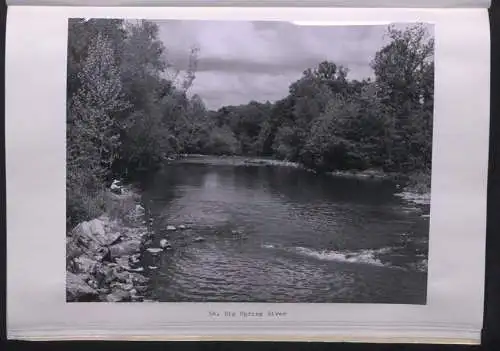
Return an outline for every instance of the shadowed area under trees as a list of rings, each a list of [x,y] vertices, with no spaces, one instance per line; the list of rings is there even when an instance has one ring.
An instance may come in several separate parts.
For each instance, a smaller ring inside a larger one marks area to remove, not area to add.
[[[402,31],[392,27],[387,30],[388,43],[376,53],[372,62],[374,78],[360,81],[349,79],[348,68],[331,62],[320,62],[316,68],[307,68],[289,88],[289,94],[279,101],[263,103],[252,101],[245,105],[223,107],[216,111],[207,111],[200,96],[187,94],[195,79],[198,51],[195,47],[189,54],[189,68],[184,77],[168,77],[168,50],[158,38],[158,26],[152,22],[99,19],[70,19],[69,24],[67,102],[67,225],[72,228],[76,223],[98,216],[104,209],[104,191],[113,177],[132,179],[139,177],[141,172],[155,170],[169,157],[189,153],[260,156],[293,161],[320,172],[373,169],[417,176],[424,184],[430,178],[434,79],[434,41],[422,25],[414,25]]]

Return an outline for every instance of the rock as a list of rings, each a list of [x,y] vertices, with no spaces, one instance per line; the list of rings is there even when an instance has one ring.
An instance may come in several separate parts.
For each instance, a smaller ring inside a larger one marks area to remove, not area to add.
[[[137,290],[133,288],[128,292],[132,295],[137,295]]]
[[[186,226],[184,225],[179,225],[179,227],[178,228],[182,230],[186,229]]]
[[[142,267],[139,267],[135,268],[129,268],[128,271],[135,272],[143,272],[144,270],[144,268]]]
[[[123,193],[123,189],[119,187],[113,187],[115,188],[111,188],[111,192],[114,194],[118,195],[122,195]]]
[[[148,282],[148,278],[140,274],[136,273],[131,273],[131,279],[134,284],[145,284]]]
[[[112,293],[108,295],[107,294],[106,301],[109,302],[117,302],[130,301],[131,297],[129,292],[118,288],[117,289],[113,289]]]
[[[164,250],[160,248],[148,248],[147,251],[154,254],[158,253]]]
[[[74,259],[75,267],[75,269],[79,272],[84,273],[88,273],[93,274],[96,270],[96,268],[98,264],[98,262],[88,257],[84,256],[81,256]]]
[[[109,248],[111,257],[112,258],[128,255],[130,255],[136,253],[140,250],[141,243],[140,240],[128,240],[114,245]]]
[[[128,267],[130,257],[128,256],[122,256],[115,259],[116,263],[121,267]]]
[[[113,285],[114,284],[126,283],[127,284],[133,284],[134,280],[140,282],[146,281],[147,283],[147,278],[142,276],[137,273],[127,272],[123,267],[117,266],[119,267],[108,268],[105,272],[105,283]]]
[[[161,239],[160,242],[160,247],[164,249],[165,248],[170,248],[171,246],[171,245],[168,241],[167,239]]]
[[[75,274],[70,272],[66,272],[66,283],[67,301],[87,301],[97,299],[99,293],[93,288],[88,285],[85,280],[89,276],[80,274]]]
[[[107,247],[108,246],[114,245],[120,242],[123,238],[121,233],[119,232],[115,232],[113,233],[108,233],[106,242],[104,243]]]
[[[148,289],[148,287],[146,286],[135,286],[135,289],[140,293],[145,293]]]
[[[156,266],[148,266],[149,269],[152,270],[158,269],[158,267]]]
[[[105,284],[108,284],[116,280],[118,271],[117,270],[115,267],[110,267],[108,266],[103,269],[103,277],[101,277]]]
[[[87,283],[91,288],[96,289],[97,292],[98,287],[98,283],[93,279],[89,279]]]
[[[123,193],[123,189],[121,185],[121,182],[117,180],[114,180],[111,185],[110,188],[111,192],[115,193],[113,194],[117,194],[121,195]]]
[[[101,239],[103,243],[107,243],[104,241],[106,232],[105,234],[104,224],[101,220],[97,219],[95,219],[88,222],[87,222],[90,227],[90,230],[92,234],[98,236],[100,240]]]
[[[66,244],[66,256],[68,260],[71,260],[79,256],[83,253],[82,249],[78,246],[77,239],[73,237],[67,237]]]
[[[172,225],[168,225],[166,229],[169,231],[175,231],[176,229],[176,227]]]
[[[83,222],[78,225],[71,231],[70,235],[73,241],[69,241],[70,250],[74,251],[76,247],[89,256],[93,257],[100,252],[103,248],[116,242],[122,234],[118,233],[106,233],[105,228],[105,222],[100,219],[95,219],[87,222]]]
[[[124,290],[128,291],[132,290],[134,286],[132,285],[134,284],[121,284],[119,287]]]
[[[204,238],[200,236],[195,238],[194,237],[193,242],[201,242],[205,241],[205,238]]]

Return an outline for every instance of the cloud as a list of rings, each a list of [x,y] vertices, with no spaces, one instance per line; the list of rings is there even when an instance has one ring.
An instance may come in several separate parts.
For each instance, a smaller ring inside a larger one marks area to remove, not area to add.
[[[305,69],[314,67],[323,60],[330,60],[348,67],[350,71],[349,76],[354,79],[360,79],[372,76],[370,62],[384,43],[385,26],[300,26],[285,22],[202,21],[187,21],[170,20],[166,21],[156,21],[160,29],[159,37],[165,43],[167,60],[176,70],[185,71],[187,67],[190,49],[196,47],[200,48],[197,74],[191,92],[199,95],[209,108],[216,109],[224,105],[246,103],[251,100],[262,101],[274,101],[287,95],[289,84],[299,79]]]
[[[191,93],[198,94],[209,108],[218,108],[225,105],[234,105],[245,104],[252,100],[264,102],[267,101],[275,101],[284,97],[288,92],[288,88],[291,82],[301,77],[299,75],[295,78],[287,74],[269,74],[263,73],[257,74],[246,72],[235,72],[203,71],[198,73],[194,84]]]

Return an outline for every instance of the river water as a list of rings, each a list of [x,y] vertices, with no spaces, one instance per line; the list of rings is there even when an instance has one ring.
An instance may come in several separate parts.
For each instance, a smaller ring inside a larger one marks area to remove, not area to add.
[[[159,301],[205,302],[211,301],[236,302],[350,302],[426,304],[429,206],[411,204],[396,196],[396,184],[387,181],[351,179],[316,174],[292,167],[245,165],[233,158],[196,157],[172,162],[148,180],[147,185],[143,190],[143,200],[153,237],[150,247],[158,247],[160,240],[166,238],[172,245],[171,249],[154,255],[145,250],[142,263],[151,279],[149,298]],[[168,225],[177,227],[177,230],[168,230]]]

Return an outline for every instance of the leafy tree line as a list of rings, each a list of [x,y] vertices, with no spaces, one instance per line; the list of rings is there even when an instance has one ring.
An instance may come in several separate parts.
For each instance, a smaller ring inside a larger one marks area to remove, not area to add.
[[[391,27],[388,31],[389,43],[376,53],[372,63],[375,78],[358,81],[348,79],[348,69],[332,62],[322,62],[315,68],[307,69],[299,79],[290,85],[288,95],[279,101],[262,103],[253,101],[246,105],[223,107],[216,111],[207,111],[199,95],[190,96],[188,92],[195,79],[198,50],[194,47],[190,54],[187,73],[182,77],[177,74],[169,77],[168,52],[158,37],[158,25],[148,21],[129,22],[111,19],[72,19],[69,23],[67,101],[67,222],[69,227],[82,220],[97,216],[103,209],[105,188],[113,177],[136,178],[143,171],[155,169],[169,156],[188,153],[267,156],[299,162],[318,171],[377,168],[397,172],[430,172],[433,99],[433,41],[422,26],[416,25],[403,31]]]
[[[322,171],[377,168],[385,171],[409,173],[416,172],[430,173],[431,159],[434,76],[434,42],[423,26],[416,25],[405,30],[399,30],[392,27],[388,29],[389,43],[377,52],[371,64],[375,78],[360,81],[348,79],[348,68],[330,62],[321,62],[315,69],[307,69],[299,80],[290,85],[288,96],[273,104],[252,102],[247,105],[223,107],[212,116],[217,127],[225,131],[225,147],[218,145],[218,149],[230,153],[250,155],[264,155],[299,162],[311,168]]]
[[[194,136],[205,123],[201,120],[207,117],[204,105],[198,96],[188,97],[187,92],[193,82],[197,58],[196,48],[191,51],[189,69],[179,84],[175,84],[175,77],[167,79],[168,64],[164,57],[166,49],[158,37],[158,25],[148,21],[129,22],[111,19],[70,19],[69,24],[67,83],[67,225],[72,226],[80,221],[97,216],[104,208],[104,190],[113,176],[135,178],[141,171],[154,169],[169,155],[189,151]]]

